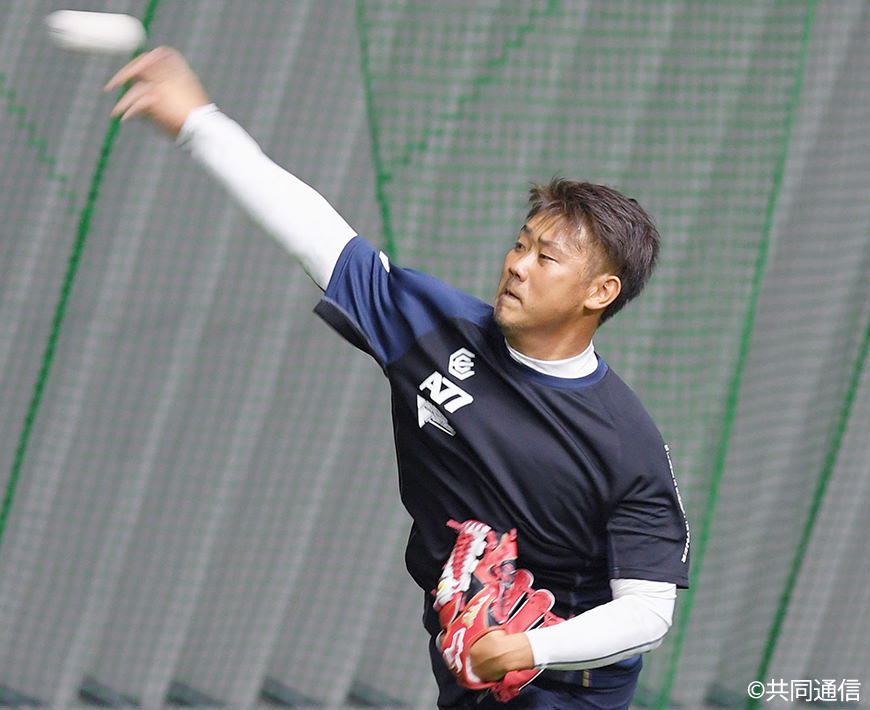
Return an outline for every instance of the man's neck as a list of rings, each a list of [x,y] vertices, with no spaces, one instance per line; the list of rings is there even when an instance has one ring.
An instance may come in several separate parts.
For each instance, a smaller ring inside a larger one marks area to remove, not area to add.
[[[550,376],[571,379],[583,377],[593,373],[599,367],[593,344],[590,342],[587,348],[578,354],[567,358],[555,360],[546,360],[530,357],[515,349],[506,341],[507,348],[511,357],[516,361],[534,370]]]
[[[544,361],[563,360],[571,358],[584,352],[591,343],[596,328],[586,328],[578,327],[567,333],[564,329],[559,333],[544,333],[531,329],[517,329],[503,328],[502,332],[508,345],[518,352],[528,357]]]

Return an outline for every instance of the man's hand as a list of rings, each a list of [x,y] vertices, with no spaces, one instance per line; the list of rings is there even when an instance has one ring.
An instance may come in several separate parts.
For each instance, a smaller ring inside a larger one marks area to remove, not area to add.
[[[534,665],[534,658],[531,647],[525,634],[521,633],[510,634],[497,629],[482,637],[470,647],[468,656],[472,672],[484,682],[498,682],[510,671],[532,669]]]
[[[105,86],[106,91],[117,88],[128,82],[133,82],[129,89],[119,100],[112,111],[112,116],[120,116],[124,120],[140,115],[146,115],[173,137],[177,136],[189,113],[194,109],[210,102],[199,80],[182,55],[173,48],[162,46],[137,57],[116,73]]]

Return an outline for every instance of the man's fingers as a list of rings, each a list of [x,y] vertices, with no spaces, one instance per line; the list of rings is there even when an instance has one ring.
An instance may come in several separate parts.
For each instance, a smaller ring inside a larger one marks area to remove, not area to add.
[[[140,55],[121,68],[107,83],[103,89],[107,91],[120,87],[125,83],[138,77],[145,68],[155,60],[151,51]]]
[[[125,121],[136,116],[147,112],[152,108],[153,102],[153,96],[147,93],[145,93],[135,101],[125,110],[121,116],[121,120]]]
[[[135,84],[120,98],[111,111],[111,116],[114,117],[125,114],[131,107],[152,89],[147,82],[140,81]]]
[[[132,60],[118,71],[107,83],[104,88],[105,92],[119,87],[129,81],[140,78],[144,78],[150,68],[167,57],[170,50],[166,47],[159,47],[148,52],[142,54]]]

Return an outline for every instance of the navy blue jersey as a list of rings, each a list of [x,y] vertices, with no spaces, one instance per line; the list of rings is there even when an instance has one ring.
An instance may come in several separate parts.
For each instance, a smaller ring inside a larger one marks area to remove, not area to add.
[[[566,618],[611,600],[609,578],[632,578],[688,585],[688,530],[663,438],[633,392],[599,357],[596,372],[579,379],[555,378],[527,368],[511,358],[490,306],[428,275],[395,266],[359,236],[345,246],[317,312],[350,342],[373,356],[390,381],[401,499],[414,520],[405,556],[409,573],[425,592],[434,589],[456,537],[447,520],[478,519],[499,530],[517,528],[518,565],[534,573],[536,586],[549,588],[556,598],[555,613]],[[430,613],[425,620],[430,633],[438,633],[437,617]]]

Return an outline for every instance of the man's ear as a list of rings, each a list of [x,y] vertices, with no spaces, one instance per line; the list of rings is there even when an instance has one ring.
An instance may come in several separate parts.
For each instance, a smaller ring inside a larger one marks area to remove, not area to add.
[[[591,283],[588,290],[584,305],[588,310],[598,311],[602,310],[612,303],[619,295],[621,291],[621,280],[614,274],[604,273],[595,277]]]

